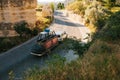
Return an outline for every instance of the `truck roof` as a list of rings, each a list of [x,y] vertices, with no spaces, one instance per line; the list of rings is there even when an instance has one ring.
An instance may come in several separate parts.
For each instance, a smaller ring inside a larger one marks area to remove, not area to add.
[[[40,34],[49,34],[46,32],[40,32]]]

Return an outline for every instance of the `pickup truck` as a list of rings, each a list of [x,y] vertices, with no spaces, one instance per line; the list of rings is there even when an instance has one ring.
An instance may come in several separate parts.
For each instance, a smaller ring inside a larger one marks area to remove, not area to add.
[[[32,47],[31,52],[32,55],[41,56],[47,53],[48,51],[49,53],[51,49],[57,45],[58,45],[59,41],[58,42],[58,37],[55,33],[54,31],[52,32],[41,32],[38,37],[36,44]]]

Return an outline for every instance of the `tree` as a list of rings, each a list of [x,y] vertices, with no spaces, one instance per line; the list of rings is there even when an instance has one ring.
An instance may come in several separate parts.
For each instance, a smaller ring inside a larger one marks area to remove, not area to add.
[[[65,7],[63,2],[62,5],[62,9],[66,8]]]
[[[58,3],[57,8],[60,9],[64,9],[64,3]]]
[[[61,3],[58,3],[57,8],[60,9]]]

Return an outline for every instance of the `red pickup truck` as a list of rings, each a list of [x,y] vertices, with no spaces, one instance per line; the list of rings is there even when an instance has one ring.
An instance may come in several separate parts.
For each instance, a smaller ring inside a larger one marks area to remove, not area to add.
[[[54,33],[56,32],[49,32],[51,33],[45,32],[41,32],[38,37],[37,42],[37,43],[32,47],[31,52],[32,55],[41,56],[48,52],[54,47],[57,45],[58,45],[59,41],[58,43],[58,36]]]

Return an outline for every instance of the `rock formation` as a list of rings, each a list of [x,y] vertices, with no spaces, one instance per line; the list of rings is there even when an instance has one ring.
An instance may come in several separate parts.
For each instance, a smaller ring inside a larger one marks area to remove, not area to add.
[[[0,23],[13,23],[18,22],[24,20],[29,23],[31,24],[35,23],[36,19],[36,13],[35,9],[37,5],[37,0],[0,0]]]

